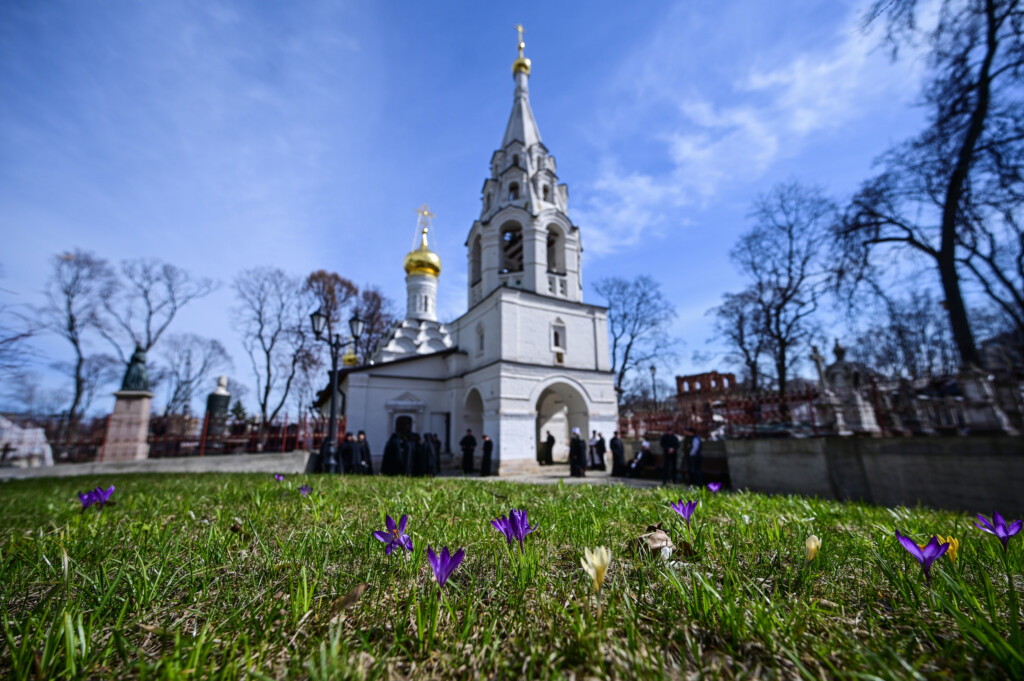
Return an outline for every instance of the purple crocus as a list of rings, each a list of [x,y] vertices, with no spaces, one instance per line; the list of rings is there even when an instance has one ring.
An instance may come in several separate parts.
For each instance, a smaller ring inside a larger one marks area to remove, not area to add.
[[[722,485],[720,482],[711,482],[713,483],[708,483],[707,487],[713,494],[717,494],[717,492],[721,489]]]
[[[275,481],[279,483],[284,481],[285,477],[283,474],[278,473],[274,475],[274,477]]]
[[[308,484],[304,484],[298,490],[303,497],[308,496],[312,492],[312,488]]]
[[[108,502],[115,490],[114,484],[105,490],[99,486],[91,493],[93,496],[94,502],[99,504],[99,508],[102,509],[104,505]]]
[[[514,541],[518,541],[520,545],[521,553],[524,549],[524,541],[527,535],[536,530],[538,526],[530,526],[527,516],[527,511],[523,510],[511,509],[508,516],[502,516],[493,520],[491,524],[506,537],[509,547]]]
[[[403,514],[398,524],[387,514],[386,521],[387,531],[374,531],[373,536],[378,540],[387,544],[385,552],[387,556],[396,548],[403,548],[409,552],[412,552],[413,546],[411,538],[405,533],[405,529],[407,522],[407,515]]]
[[[681,498],[678,502],[670,504],[672,509],[682,516],[687,523],[688,535],[690,534],[690,520],[692,515],[698,504],[697,499],[686,503]]]
[[[981,514],[977,515],[978,520],[974,524],[978,529],[996,536],[1002,543],[1005,553],[1007,552],[1009,539],[1020,532],[1022,528],[1022,520],[1019,519],[1007,525],[1004,519],[998,512],[993,512],[992,523]]]
[[[78,496],[80,500],[82,507],[83,512],[87,508],[98,501],[94,491],[88,491],[86,492],[78,492]]]
[[[926,582],[930,585],[930,569],[933,562],[946,553],[949,548],[949,543],[940,543],[936,536],[932,536],[931,540],[925,545],[920,546],[911,539],[902,535],[897,529],[896,537],[905,549],[915,557],[921,565],[926,578]]]
[[[428,545],[427,556],[440,587],[443,588],[446,582],[450,576],[463,560],[464,554],[464,549],[459,549],[454,555],[450,555],[447,547],[442,548],[440,554],[435,554]]]

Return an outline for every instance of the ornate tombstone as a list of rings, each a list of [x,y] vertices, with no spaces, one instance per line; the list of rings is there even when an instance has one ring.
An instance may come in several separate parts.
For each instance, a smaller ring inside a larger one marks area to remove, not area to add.
[[[809,358],[815,363],[819,380],[819,395],[815,403],[815,411],[820,425],[830,427],[837,435],[845,437],[854,434],[846,426],[843,409],[831,387],[827,379],[824,363],[825,359],[820,353],[817,346],[812,346],[812,354]]]
[[[811,358],[817,365],[821,387],[821,394],[816,404],[816,411],[825,423],[832,426],[838,435],[845,436],[856,434],[877,435],[881,432],[873,409],[862,393],[864,378],[861,367],[855,363],[845,360],[846,349],[836,339],[834,350],[837,361],[823,369],[824,359],[815,346]]]
[[[967,431],[974,433],[1007,434],[1014,435],[1018,434],[998,402],[993,384],[993,378],[985,372],[975,368],[969,368],[962,371],[958,378],[958,383],[963,393],[964,401],[964,418]]]
[[[149,454],[148,430],[152,397],[146,365],[146,352],[138,345],[131,358],[120,390],[114,393],[116,399],[114,411],[108,419],[105,439],[99,455],[99,461],[117,461],[147,459]]]
[[[215,439],[221,438],[226,434],[227,426],[227,417],[230,404],[230,393],[227,386],[228,382],[228,376],[219,376],[216,390],[208,395],[206,411],[207,421],[206,433],[208,438]]]

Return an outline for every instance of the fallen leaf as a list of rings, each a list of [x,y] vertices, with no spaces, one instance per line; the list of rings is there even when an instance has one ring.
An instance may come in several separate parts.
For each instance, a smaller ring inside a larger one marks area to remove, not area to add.
[[[368,583],[359,583],[346,594],[334,600],[329,607],[332,614],[331,623],[335,623],[342,611],[354,605],[362,596],[368,587]]]

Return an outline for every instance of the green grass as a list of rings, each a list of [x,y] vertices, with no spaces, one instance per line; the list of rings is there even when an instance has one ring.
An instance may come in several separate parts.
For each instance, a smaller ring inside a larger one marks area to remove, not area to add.
[[[510,678],[689,678],[702,671],[712,678],[1023,678],[1020,626],[1011,621],[1002,549],[997,539],[974,529],[965,514],[917,509],[893,509],[792,497],[602,486],[535,486],[496,482],[292,476],[279,485],[268,475],[207,474],[18,481],[0,484],[0,678],[382,678],[483,677]],[[693,518],[695,553],[672,565],[631,555],[626,544],[652,523],[661,521],[679,546],[686,529],[667,502],[699,495],[702,501]],[[922,542],[934,532],[960,539],[958,560],[935,562],[932,589],[926,588],[918,565],[893,537],[896,528]],[[512,507],[525,508],[540,529],[527,539],[527,555],[512,554],[488,521]],[[370,532],[384,527],[384,514],[407,514],[416,552],[388,558]],[[599,618],[590,580],[579,565],[584,548],[600,545],[613,551]],[[427,545],[467,549],[441,600],[425,555]],[[115,505],[80,513],[75,491],[116,483]],[[1008,559],[1017,592],[1021,590],[1022,537],[1013,538]],[[806,568],[803,541],[812,533],[823,539],[818,557]],[[302,499],[296,489],[308,480],[316,492]]]

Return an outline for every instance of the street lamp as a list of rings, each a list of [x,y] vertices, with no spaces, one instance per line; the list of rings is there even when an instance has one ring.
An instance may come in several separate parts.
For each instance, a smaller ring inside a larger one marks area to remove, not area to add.
[[[650,367],[650,371],[652,379],[652,390],[654,406],[656,410],[658,401],[657,402],[656,382],[655,378],[656,374],[656,366],[652,364]]]
[[[332,367],[330,377],[330,417],[327,437],[321,447],[319,468],[325,472],[332,473],[338,472],[338,463],[335,451],[337,411],[336,397],[337,387],[338,358],[343,348],[350,342],[355,346],[364,331],[365,323],[359,316],[357,311],[349,321],[351,340],[342,342],[339,335],[335,334],[332,340],[329,333],[325,336],[329,320],[327,315],[321,307],[310,315],[312,326],[316,338],[327,343],[331,350]]]

